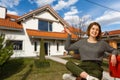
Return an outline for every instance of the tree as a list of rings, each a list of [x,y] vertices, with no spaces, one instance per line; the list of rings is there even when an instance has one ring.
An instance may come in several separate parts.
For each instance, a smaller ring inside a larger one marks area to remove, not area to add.
[[[11,43],[9,43],[9,40],[5,40],[5,36],[6,35],[2,34],[0,36],[0,71],[2,71],[2,68],[7,61],[8,61],[10,57],[13,53],[13,48]]]
[[[45,56],[45,52],[44,39],[41,39],[40,42],[40,47],[39,58],[40,59],[36,60],[35,61],[36,66],[40,68],[43,67],[49,67],[50,65],[50,63],[46,60]]]
[[[40,61],[45,61],[46,60],[45,57],[45,50],[44,41],[45,40],[41,39],[40,44],[40,48],[39,57]]]
[[[81,37],[85,36],[85,34],[88,24],[91,20],[91,16],[90,15],[86,15],[82,17],[77,16],[69,17],[71,18],[67,21],[73,26],[71,27],[79,28],[77,29],[81,30],[73,34],[76,34],[78,37],[78,39],[83,38]]]

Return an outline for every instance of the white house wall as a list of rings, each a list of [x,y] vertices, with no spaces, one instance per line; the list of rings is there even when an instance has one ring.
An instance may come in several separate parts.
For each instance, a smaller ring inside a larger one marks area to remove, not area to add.
[[[55,22],[58,21],[57,19],[52,16],[49,12],[44,12],[40,14],[35,16],[36,18],[32,18],[27,19],[24,21],[22,23],[24,27],[25,28],[38,30],[38,22],[39,20],[37,18],[48,19],[50,20],[54,20],[53,25],[52,23],[53,28],[52,26],[53,32],[62,32],[64,29],[63,25],[59,22]]]
[[[50,47],[50,55],[52,55],[56,53],[57,56],[57,53],[56,52],[57,48],[55,43],[52,43]]]
[[[50,13],[46,11],[47,12],[43,12],[36,15],[35,17],[45,19],[54,20],[58,20],[54,18],[56,17],[53,17]]]
[[[25,37],[24,33],[11,31],[0,30],[0,32],[4,33],[5,35],[5,39],[8,40],[19,40],[23,41],[24,44],[25,38]],[[22,54],[25,54],[24,51],[25,48],[23,43],[23,50],[15,51],[14,50],[14,55],[13,53],[12,57],[17,57]]]
[[[33,57],[37,55],[34,51],[34,43],[31,42],[29,38],[25,37],[23,43],[23,53],[21,54],[15,54],[15,57],[20,57],[18,56],[23,57]],[[15,50],[17,51],[13,51],[16,52],[21,52],[19,51]]]
[[[60,41],[59,44],[59,50],[57,52],[57,43],[55,42],[51,44],[50,49],[50,55],[63,55],[64,51],[65,51],[64,47],[63,43],[62,45]]]
[[[32,42],[30,41],[28,36],[26,36],[24,32],[19,31],[19,32],[14,31],[10,31],[0,30],[0,32],[5,33],[5,38],[8,40],[19,40],[23,41],[22,48],[22,50],[14,50],[14,55],[13,53],[12,57],[32,57],[37,55],[38,54],[34,53],[34,45],[30,43]]]
[[[63,54],[65,50],[64,45],[63,43],[59,42],[59,51],[57,51],[57,55],[63,55]],[[55,55],[54,53],[53,55]]]
[[[59,45],[60,45],[59,49],[60,51],[59,55],[64,55],[62,54],[66,51],[65,48],[64,43],[60,43]]]
[[[27,28],[28,29],[33,29],[38,30],[38,19],[30,18],[28,19],[27,20],[22,22],[22,24],[24,27],[22,28],[26,28],[25,29]]]
[[[53,22],[53,26],[52,24],[53,28],[53,32],[60,32],[64,30],[64,29],[63,25],[59,22],[59,20],[54,17],[48,12],[43,12],[45,13],[42,13],[36,16],[36,17],[45,19],[54,20],[55,22]],[[56,21],[57,21],[58,22],[56,22]]]
[[[63,32],[64,29],[63,25],[59,24],[61,23],[53,22],[53,32]]]
[[[5,19],[6,15],[6,8],[2,7],[0,7],[0,18],[1,18]]]

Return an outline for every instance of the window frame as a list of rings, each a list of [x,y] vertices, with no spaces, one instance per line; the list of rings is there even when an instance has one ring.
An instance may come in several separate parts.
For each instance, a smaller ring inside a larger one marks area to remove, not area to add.
[[[57,41],[57,51],[59,51],[59,43]]]
[[[37,51],[37,41],[35,41],[34,44],[34,51]]]
[[[53,22],[48,21],[44,20],[39,20],[38,23],[38,30],[45,31],[52,32],[52,26]],[[47,29],[45,29],[46,27],[47,26]],[[43,25],[45,26],[40,26]],[[40,22],[41,22],[41,23],[40,24]],[[48,25],[46,25],[46,24],[47,24]]]
[[[120,43],[117,43],[117,49],[119,49],[120,51]]]
[[[23,50],[23,41],[21,40],[9,40],[9,41],[13,46],[13,50]]]

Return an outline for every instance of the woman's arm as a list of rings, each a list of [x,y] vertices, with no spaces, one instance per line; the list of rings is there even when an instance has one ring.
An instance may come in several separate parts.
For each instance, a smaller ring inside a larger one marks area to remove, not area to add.
[[[66,50],[78,50],[78,47],[80,43],[78,42],[80,41],[74,42],[76,43],[71,43],[71,38],[72,34],[69,29],[65,28],[65,30],[68,34],[68,36],[66,40],[65,47]]]
[[[118,54],[118,49],[117,51],[116,46],[114,47],[113,45],[112,47],[107,43],[106,42],[106,46],[107,52],[108,52],[112,54],[111,57],[110,61],[111,59],[110,63],[111,62],[114,67],[117,63],[116,55]]]
[[[103,45],[104,43],[104,47],[105,51],[110,53],[114,55],[117,55],[119,52],[117,49],[112,46],[111,46],[106,42],[104,41]]]
[[[115,66],[117,63],[116,55],[112,54],[111,56],[111,60],[112,66]]]

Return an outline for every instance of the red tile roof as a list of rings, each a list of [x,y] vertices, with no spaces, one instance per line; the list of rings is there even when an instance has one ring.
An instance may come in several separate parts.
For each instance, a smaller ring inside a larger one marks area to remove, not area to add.
[[[120,34],[120,30],[112,30],[114,31],[110,31],[109,34],[110,35]]]
[[[69,30],[74,33],[76,32],[79,33],[81,32],[81,29],[73,27],[68,27]]]
[[[29,36],[42,37],[52,38],[63,39],[67,38],[67,33],[55,32],[51,32],[41,31],[37,30],[27,29],[27,32]],[[76,35],[72,35],[72,38],[76,39],[78,37]]]
[[[17,19],[19,16],[7,14],[5,19],[0,18],[0,27],[10,28],[21,29],[23,28],[22,25],[17,23],[17,22],[9,20],[12,19]]]

